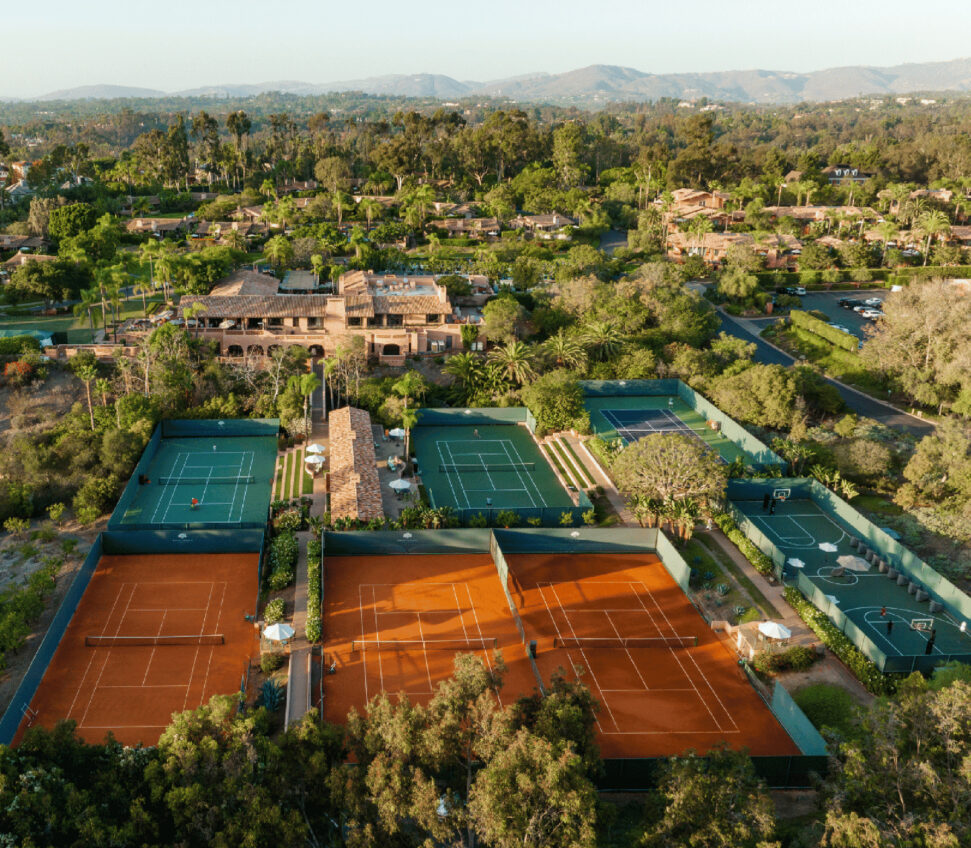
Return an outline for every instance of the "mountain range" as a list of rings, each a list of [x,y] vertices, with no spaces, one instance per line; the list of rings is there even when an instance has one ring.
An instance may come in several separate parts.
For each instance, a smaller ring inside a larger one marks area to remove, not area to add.
[[[541,102],[595,106],[618,101],[649,101],[665,97],[693,100],[705,97],[713,100],[771,104],[837,100],[864,95],[893,95],[917,92],[971,91],[971,57],[949,61],[906,64],[888,67],[850,66],[805,73],[759,70],[674,74],[654,74],[620,66],[596,65],[558,74],[539,73],[486,82],[462,81],[440,74],[388,75],[318,84],[295,81],[276,81],[249,85],[235,84],[208,86],[173,92],[113,85],[91,85],[52,92],[41,97],[24,99],[41,101],[91,99],[184,97],[240,98],[274,91],[307,96],[352,91],[385,96],[454,99],[473,97],[499,97],[521,102]]]

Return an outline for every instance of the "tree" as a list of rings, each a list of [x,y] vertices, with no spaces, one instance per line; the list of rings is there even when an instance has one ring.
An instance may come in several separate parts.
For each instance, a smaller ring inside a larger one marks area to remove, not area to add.
[[[663,501],[691,498],[705,504],[713,504],[723,497],[727,481],[727,469],[715,452],[693,437],[674,433],[650,434],[623,449],[612,464],[611,471],[619,488],[629,496],[650,498]]]
[[[314,175],[317,181],[332,194],[347,190],[351,175],[345,157],[332,156],[318,160],[314,168]]]
[[[519,730],[508,744],[498,750],[477,775],[469,797],[469,811],[477,830],[488,844],[501,848],[592,848],[596,842],[594,829],[596,793],[587,776],[583,759],[568,746],[563,748],[523,728]]]
[[[500,296],[489,301],[483,309],[483,317],[487,337],[493,344],[514,342],[523,331],[526,317],[526,312],[520,303],[510,296]]]
[[[727,414],[739,420],[759,426],[787,429],[793,420],[797,395],[795,380],[791,372],[779,365],[756,364],[740,373],[727,375],[716,381],[712,389],[713,400]]]
[[[268,240],[264,248],[265,254],[278,269],[282,269],[286,268],[293,258],[293,246],[289,239],[281,235],[277,235]]]
[[[717,289],[725,298],[738,302],[747,300],[753,296],[758,289],[758,278],[753,274],[747,273],[742,267],[734,266],[725,269],[719,277]]]
[[[503,346],[493,348],[489,354],[489,360],[501,368],[509,380],[519,385],[523,384],[533,379],[536,373],[533,366],[533,352],[525,342],[514,340]]]
[[[381,217],[383,213],[384,209],[380,202],[372,198],[363,197],[358,202],[358,209],[359,213],[365,216],[367,228],[366,232],[370,234],[372,219]]]
[[[586,343],[600,360],[606,360],[618,355],[624,343],[624,336],[619,327],[613,321],[605,320],[603,321],[591,321],[586,325],[584,335]]]
[[[747,753],[733,751],[721,745],[700,758],[693,750],[683,756],[669,761],[663,769],[658,786],[658,793],[664,805],[659,817],[649,827],[642,843],[646,848],[757,848],[761,846],[768,848],[775,826],[773,801],[766,788],[755,774],[753,765]]]
[[[920,235],[926,240],[923,252],[923,265],[927,265],[932,240],[950,232],[950,223],[945,213],[939,210],[929,210],[920,214],[913,229],[915,233]]]
[[[586,363],[586,354],[582,345],[575,335],[571,334],[560,328],[557,332],[543,343],[543,351],[546,356],[556,367],[577,370],[582,369]]]
[[[971,800],[971,788],[966,773],[971,754],[971,685],[959,676],[947,685],[931,688],[917,672],[904,681],[893,699],[879,699],[859,716],[859,731],[836,746],[824,797],[825,818],[821,845],[831,848],[852,848],[875,845],[955,846],[968,844],[971,839],[971,822],[966,813]]]
[[[93,410],[93,406],[91,394],[91,384],[98,378],[98,370],[97,361],[93,353],[89,351],[83,351],[70,360],[70,367],[75,376],[84,384],[91,428],[92,432],[96,430]]]
[[[71,203],[51,210],[48,221],[48,233],[54,239],[59,241],[68,238],[77,236],[93,227],[95,222],[95,211],[93,207],[85,203]]]
[[[543,434],[566,430],[589,431],[589,415],[584,407],[584,394],[578,380],[568,371],[559,369],[545,374],[534,380],[522,390],[522,399],[524,403],[536,417],[538,433]]]

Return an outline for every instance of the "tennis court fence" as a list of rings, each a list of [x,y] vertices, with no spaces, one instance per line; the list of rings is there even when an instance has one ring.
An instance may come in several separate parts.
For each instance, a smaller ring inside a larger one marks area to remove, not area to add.
[[[220,645],[225,644],[224,634],[220,633],[210,634],[160,635],[138,635],[128,636],[106,635],[86,635],[84,644],[89,647],[140,647]]]

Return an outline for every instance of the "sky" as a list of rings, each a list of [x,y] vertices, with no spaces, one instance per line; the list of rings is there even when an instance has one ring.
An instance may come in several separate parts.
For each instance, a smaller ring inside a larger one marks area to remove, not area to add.
[[[441,0],[171,0],[150,3],[137,0],[38,0],[13,4],[5,16],[6,34],[0,54],[0,96],[28,97],[82,85],[115,84],[174,91],[205,85],[292,80],[320,83],[388,74],[438,73],[462,80],[486,81],[540,71],[557,73],[596,64],[621,65],[652,73],[695,72],[759,68],[802,72],[844,65],[879,65],[947,60],[971,55],[971,2],[967,0],[881,0],[771,0],[488,0],[484,2]]]

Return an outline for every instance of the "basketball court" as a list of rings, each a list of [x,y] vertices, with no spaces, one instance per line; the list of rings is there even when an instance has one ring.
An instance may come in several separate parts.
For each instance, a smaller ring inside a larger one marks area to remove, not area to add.
[[[404,694],[413,702],[427,704],[441,682],[452,674],[456,654],[472,653],[480,657],[487,666],[494,667],[494,651],[500,650],[507,668],[502,689],[496,692],[497,703],[505,706],[538,687],[496,572],[496,567],[489,554],[327,557],[325,561],[324,636],[324,666],[334,665],[334,674],[325,677],[324,719],[343,724],[352,705],[361,712],[370,699],[382,691],[391,695]]]
[[[723,741],[735,749],[745,747],[754,755],[798,754],[798,748],[749,683],[733,655],[706,624],[655,554],[507,554],[510,590],[528,637],[537,641],[537,667],[545,680],[559,667],[582,680],[602,705],[596,726],[603,757],[650,757],[675,755],[691,747],[703,752]]]
[[[593,397],[587,396],[584,402],[590,415],[593,429],[597,435],[609,441],[619,439],[626,445],[650,435],[661,433],[676,433],[689,436],[697,440],[713,451],[726,463],[734,461],[738,456],[749,463],[753,460],[742,449],[718,430],[710,427],[704,417],[676,396],[621,396]]]
[[[791,580],[801,573],[885,655],[900,657],[931,656],[943,659],[949,656],[971,654],[971,634],[962,629],[962,622],[945,609],[932,610],[927,594],[918,594],[922,588],[893,569],[894,562],[869,563],[852,544],[853,531],[823,511],[813,500],[787,498],[788,489],[773,491],[776,498],[773,514],[763,508],[763,501],[743,500],[733,501],[734,506],[786,556],[786,574]]]
[[[103,555],[21,724],[17,739],[31,725],[53,726],[61,718],[77,721],[79,735],[90,743],[99,743],[109,731],[123,744],[154,745],[174,713],[199,707],[215,695],[239,692],[244,672],[258,648],[253,624],[245,619],[256,595],[259,554],[149,555]]]
[[[524,425],[483,425],[477,426],[418,426],[412,435],[422,481],[434,507],[447,506],[463,511],[515,510],[525,515],[540,514],[544,510],[570,510],[576,506]]]

